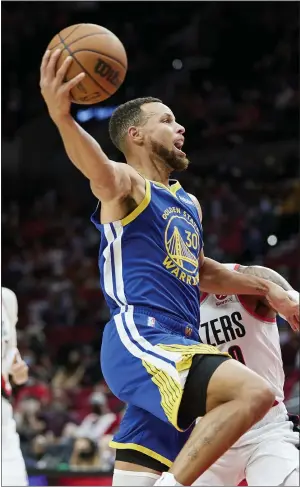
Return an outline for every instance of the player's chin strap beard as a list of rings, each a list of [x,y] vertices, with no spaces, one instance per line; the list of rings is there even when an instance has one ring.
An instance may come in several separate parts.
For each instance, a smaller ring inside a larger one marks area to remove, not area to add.
[[[157,164],[157,159],[162,162],[165,167],[166,165],[171,172],[175,171],[180,172],[185,170],[189,164],[188,158],[180,158],[176,156],[175,152],[171,151],[167,149],[162,145],[154,141],[151,141],[151,145],[152,153],[150,154],[150,158],[154,165],[156,169],[160,174],[161,168]]]

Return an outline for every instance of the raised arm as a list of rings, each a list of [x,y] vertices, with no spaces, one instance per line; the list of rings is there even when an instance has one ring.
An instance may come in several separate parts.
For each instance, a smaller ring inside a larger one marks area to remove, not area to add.
[[[93,137],[88,134],[83,128],[79,126],[70,114],[71,100],[70,93],[72,89],[81,82],[85,75],[81,73],[68,82],[64,82],[67,71],[73,59],[69,56],[55,74],[56,64],[61,51],[59,49],[53,52],[46,51],[42,61],[40,72],[40,85],[42,95],[47,105],[50,117],[58,128],[61,136],[68,156],[73,163],[90,181],[92,190],[96,197],[102,201],[109,201],[119,198],[123,198],[132,192],[132,185],[137,181],[144,182],[135,170],[128,165],[114,162],[110,160]]]

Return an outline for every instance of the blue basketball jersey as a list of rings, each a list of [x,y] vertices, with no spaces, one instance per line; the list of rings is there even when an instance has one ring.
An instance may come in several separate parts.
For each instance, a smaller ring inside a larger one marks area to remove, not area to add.
[[[179,182],[175,182],[169,189],[164,184],[145,180],[146,190],[144,199],[133,212],[121,220],[102,225],[99,220],[100,215],[99,204],[91,219],[101,234],[99,261],[101,287],[112,316],[123,311],[129,305],[134,306],[135,312],[144,312],[155,318],[155,314],[165,314],[198,329],[200,320],[199,261],[199,255],[203,246],[203,232],[197,208],[188,194],[184,191]]]

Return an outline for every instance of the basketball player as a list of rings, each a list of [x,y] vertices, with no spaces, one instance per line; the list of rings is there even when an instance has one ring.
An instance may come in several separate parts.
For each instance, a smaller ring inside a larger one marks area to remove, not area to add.
[[[51,117],[58,129],[69,157],[74,164],[90,181],[91,189],[101,204],[91,218],[101,234],[99,261],[102,289],[111,313],[111,319],[104,330],[101,353],[102,372],[111,390],[117,397],[150,413],[179,431],[187,429],[199,415],[205,417],[196,427],[172,466],[170,473],[161,479],[162,485],[190,485],[254,424],[264,416],[274,402],[274,394],[264,380],[214,347],[199,343],[199,285],[206,292],[232,294],[236,293],[265,296],[269,303],[293,322],[299,320],[299,310],[278,286],[256,277],[233,273],[214,261],[204,257],[202,228],[198,201],[186,193],[178,182],[170,183],[169,177],[173,170],[186,170],[189,161],[182,149],[185,129],[177,123],[171,110],[158,99],[151,98],[132,100],[119,107],[110,119],[110,137],[124,155],[128,164],[117,163],[109,159],[96,141],[75,122],[70,113],[70,90],[83,79],[83,73],[68,82],[63,81],[72,59],[68,58],[55,73],[55,66],[61,51],[57,50],[51,53],[47,50],[42,61],[40,87]],[[188,411],[182,410],[181,403],[188,402]]]
[[[199,330],[202,341],[218,347],[222,351],[227,351],[235,358],[266,379],[274,391],[276,399],[273,406],[265,417],[240,438],[237,443],[203,474],[194,484],[200,486],[229,486],[238,485],[246,477],[249,486],[295,486],[299,485],[299,441],[299,433],[293,432],[293,425],[288,419],[287,411],[283,401],[284,374],[281,356],[279,336],[275,313],[264,299],[259,297],[233,295],[229,296],[203,293],[201,297],[201,324]],[[124,449],[127,455],[127,462],[117,462],[114,473],[113,486],[141,485],[146,486],[153,485],[161,472],[168,469],[177,453],[173,446],[181,447],[171,426],[163,424],[145,412],[129,405],[119,431],[111,444],[112,447]],[[258,266],[245,267],[227,263],[228,269],[269,279],[282,287],[299,304],[299,295],[282,276],[270,269]],[[135,424],[142,424],[144,433],[142,437],[135,429]],[[181,441],[186,441],[185,433],[180,433]]]
[[[2,486],[26,486],[28,484],[25,466],[20,447],[19,436],[16,431],[16,424],[13,418],[13,412],[12,407],[9,401],[11,394],[11,387],[9,381],[9,376],[11,376],[13,381],[16,385],[24,384],[28,379],[28,368],[25,362],[21,358],[17,348],[16,335],[16,328],[18,309],[17,299],[15,294],[10,290],[6,288],[2,288],[2,325],[1,329],[2,341],[2,362],[1,385],[2,425]]]

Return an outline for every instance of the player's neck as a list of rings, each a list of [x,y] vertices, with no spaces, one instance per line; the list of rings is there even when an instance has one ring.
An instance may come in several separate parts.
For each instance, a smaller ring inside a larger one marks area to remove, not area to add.
[[[130,165],[140,174],[144,177],[149,180],[158,182],[163,184],[169,187],[169,181],[170,175],[172,171],[167,167],[163,164],[161,160],[152,157],[147,153],[143,154],[137,154],[128,156],[126,159],[130,161]]]

